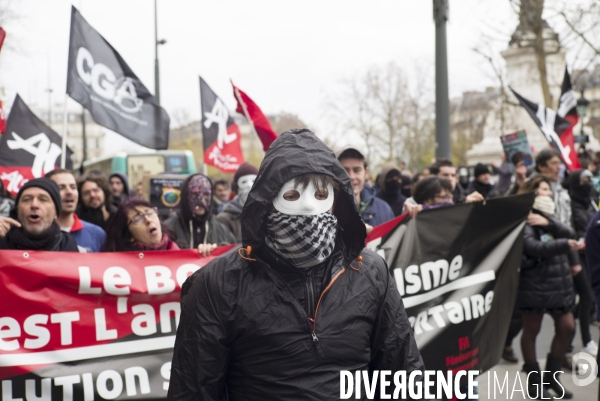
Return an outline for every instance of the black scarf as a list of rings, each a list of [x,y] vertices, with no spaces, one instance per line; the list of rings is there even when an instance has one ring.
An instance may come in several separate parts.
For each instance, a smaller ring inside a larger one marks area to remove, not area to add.
[[[489,184],[485,184],[480,182],[474,179],[473,184],[473,188],[478,192],[485,198],[487,199],[489,196],[493,188],[493,185]]]
[[[13,249],[28,250],[40,250],[55,251],[60,250],[60,248],[62,237],[62,233],[59,226],[55,220],[50,228],[40,235],[32,236],[27,236],[23,228],[14,228],[8,231],[6,236],[8,241]]]

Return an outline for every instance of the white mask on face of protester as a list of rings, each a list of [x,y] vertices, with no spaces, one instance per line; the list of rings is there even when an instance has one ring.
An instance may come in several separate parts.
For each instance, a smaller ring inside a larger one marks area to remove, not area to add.
[[[304,188],[295,185],[295,178],[284,184],[273,202],[275,209],[284,214],[291,215],[316,215],[324,213],[328,211],[332,208],[334,200],[334,194],[333,187],[329,184],[326,190],[320,190],[311,182]]]
[[[237,181],[238,190],[237,192],[239,199],[240,204],[243,206],[247,199],[249,193],[257,176],[252,174],[251,175],[241,176]]]

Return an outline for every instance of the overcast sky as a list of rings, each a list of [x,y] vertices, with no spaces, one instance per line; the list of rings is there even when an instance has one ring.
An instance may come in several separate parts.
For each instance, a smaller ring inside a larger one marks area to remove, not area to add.
[[[194,120],[200,117],[198,75],[202,76],[231,109],[235,106],[229,79],[252,97],[266,113],[285,111],[294,113],[317,130],[327,126],[323,111],[325,97],[339,91],[340,79],[363,73],[371,66],[383,65],[392,60],[409,70],[416,66],[430,72],[433,80],[435,52],[435,30],[431,0],[374,0],[370,1],[326,0],[283,1],[279,0],[158,0],[159,37],[168,40],[159,50],[161,73],[161,102],[172,117],[172,127],[176,125],[174,112],[185,109]],[[54,102],[63,102],[65,89],[71,3],[79,8],[85,18],[122,56],[150,91],[154,91],[154,9],[152,0],[12,0],[11,7],[20,18],[5,25],[8,35],[5,43],[14,49],[4,49],[0,58],[0,85],[5,88],[5,99],[11,102],[17,91],[28,104],[46,107],[48,102],[47,89],[50,81]],[[471,50],[480,43],[482,33],[496,30],[511,33],[518,22],[507,0],[450,0],[450,18],[447,35],[449,60],[450,94],[456,96],[467,90],[482,90],[494,83],[485,61]],[[497,50],[506,47],[499,42]]]

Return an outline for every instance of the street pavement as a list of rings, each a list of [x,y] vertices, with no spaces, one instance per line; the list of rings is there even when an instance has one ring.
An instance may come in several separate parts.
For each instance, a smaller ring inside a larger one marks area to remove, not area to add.
[[[523,360],[520,344],[520,334],[513,342],[513,347],[519,360],[518,364],[512,364],[502,360],[491,370],[480,375],[478,382],[479,400],[528,400],[527,395],[517,391],[510,394],[514,385],[519,390],[519,384],[515,376],[519,373],[524,391],[526,384],[526,375],[521,371]],[[573,400],[594,401],[598,400],[598,392],[599,380],[597,379],[591,384],[584,387],[577,386],[574,384],[571,372],[566,371],[561,376],[561,381],[564,387],[570,390],[574,395]],[[544,369],[546,361],[546,356],[549,351],[554,332],[553,320],[550,316],[546,315],[543,320],[541,332],[538,336],[536,344],[536,351],[541,368]],[[579,323],[577,320],[577,332],[574,344],[574,353],[580,352],[582,348],[581,337],[579,331]],[[508,389],[506,386],[501,394],[500,389],[498,385],[495,386],[496,393],[494,395],[494,373],[495,373],[501,386],[508,371]],[[596,325],[590,326],[592,337],[598,343],[599,333]],[[488,374],[489,376],[489,387],[488,384]]]

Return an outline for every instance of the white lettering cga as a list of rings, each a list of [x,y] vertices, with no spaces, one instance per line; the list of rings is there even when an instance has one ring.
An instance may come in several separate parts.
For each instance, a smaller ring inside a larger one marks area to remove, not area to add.
[[[144,101],[138,98],[134,82],[131,78],[125,77],[118,79],[113,71],[107,66],[101,63],[95,63],[92,55],[85,47],[80,47],[77,54],[76,61],[76,69],[80,78],[86,85],[91,86],[93,91],[104,98],[112,101],[117,104],[120,108],[129,113],[136,113],[142,108]]]

